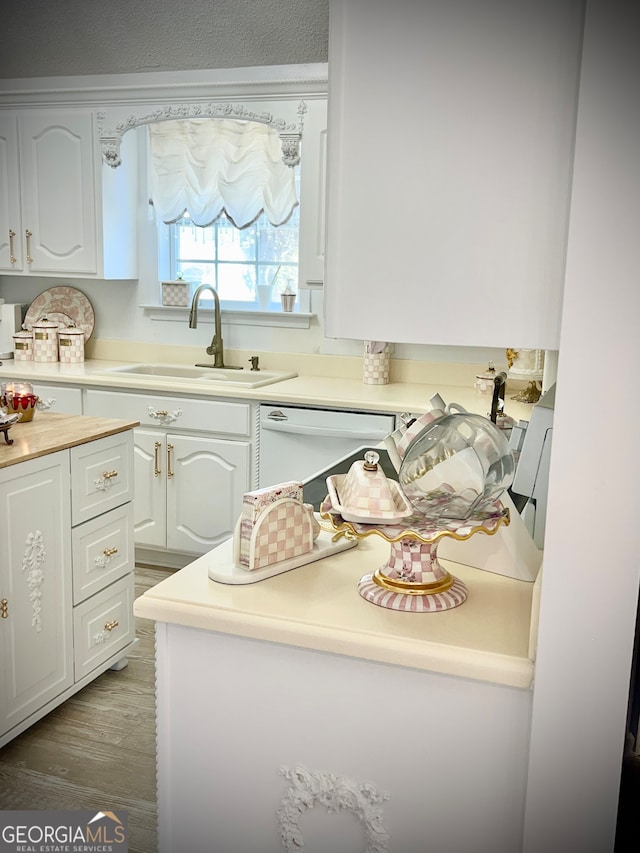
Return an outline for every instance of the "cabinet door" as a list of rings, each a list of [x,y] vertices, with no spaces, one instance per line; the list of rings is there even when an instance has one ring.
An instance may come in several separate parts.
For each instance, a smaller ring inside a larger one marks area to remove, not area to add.
[[[166,548],[166,442],[164,433],[158,430],[134,429],[134,474],[135,490],[134,513],[135,544],[143,547]]]
[[[20,200],[17,119],[13,114],[0,114],[0,270],[13,272],[23,270],[21,205]]]
[[[0,470],[0,539],[4,553],[0,565],[0,597],[3,601],[3,617],[0,621],[0,733],[11,729],[73,684],[73,637],[69,452],[62,451]]]
[[[330,82],[325,329],[328,336],[438,345],[516,346],[558,349],[583,10],[583,0],[541,4],[538,0],[464,0],[454,3],[444,0],[330,0]]]
[[[204,553],[230,537],[241,509],[243,496],[249,487],[249,443],[209,438],[189,437],[168,433],[167,438],[167,548],[196,553]]]
[[[92,116],[87,113],[68,112],[28,111],[20,116],[21,166],[23,201],[23,220],[26,260],[30,272],[71,272],[95,274],[97,270],[95,177],[94,162]]]

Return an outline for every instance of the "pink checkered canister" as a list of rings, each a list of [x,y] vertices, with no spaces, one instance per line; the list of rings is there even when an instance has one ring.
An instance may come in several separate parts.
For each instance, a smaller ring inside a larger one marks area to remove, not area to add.
[[[58,362],[58,324],[50,321],[45,318],[33,324],[33,361],[45,363],[54,362]]]
[[[390,348],[387,346],[382,352],[374,353],[365,351],[363,359],[363,384],[388,384],[390,372]]]
[[[84,332],[81,328],[69,327],[58,331],[59,360],[61,363],[74,364],[84,362],[85,356],[84,347],[85,339]]]
[[[17,331],[13,336],[14,348],[14,361],[21,363],[33,361],[33,332],[26,330]]]

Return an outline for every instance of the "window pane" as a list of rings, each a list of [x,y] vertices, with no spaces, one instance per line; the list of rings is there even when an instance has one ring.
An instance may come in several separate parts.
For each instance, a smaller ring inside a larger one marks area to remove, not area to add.
[[[190,224],[190,220],[184,218],[174,226],[176,230],[177,248],[176,255],[178,259],[186,259],[214,261],[216,256],[215,251],[215,240],[213,228],[201,228]]]
[[[225,217],[204,228],[191,225],[188,215],[178,222],[169,226],[172,249],[172,276],[180,275],[184,280],[198,284],[209,284],[217,289],[221,302],[244,303],[249,309],[261,303],[257,297],[257,284],[271,285],[278,271],[271,299],[271,307],[278,310],[280,306],[279,294],[291,280],[293,289],[297,289],[298,269],[299,216],[297,207],[286,226],[273,227],[263,214],[256,223],[244,229],[237,229]],[[205,292],[202,298],[208,302],[212,297]]]
[[[212,264],[195,263],[188,260],[177,264],[176,268],[176,272],[183,279],[188,282],[192,282],[196,284],[205,283],[215,286],[215,266]]]
[[[269,261],[298,263],[299,216],[297,207],[287,224],[276,228],[270,225],[264,216],[259,219],[257,224],[259,244],[259,253],[258,258],[260,262]]]
[[[254,225],[241,230],[235,228],[232,224],[226,221],[218,223],[218,258],[223,261],[234,260],[232,261],[254,260],[256,255],[256,230]]]
[[[254,265],[244,264],[232,264],[218,263],[218,293],[221,300],[238,301],[254,301],[255,297],[256,269]]]

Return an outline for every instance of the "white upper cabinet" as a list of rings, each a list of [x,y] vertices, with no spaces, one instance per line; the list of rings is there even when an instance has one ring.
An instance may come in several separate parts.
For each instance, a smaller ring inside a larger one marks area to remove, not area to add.
[[[87,110],[66,111],[34,110],[0,112],[0,272],[22,275],[87,277],[129,279],[137,277],[136,176],[137,156],[134,148],[123,171],[113,169],[102,163],[94,129],[94,116]]]
[[[583,0],[541,4],[538,0],[427,0],[330,0],[327,245],[325,295],[326,334],[333,337],[444,345],[558,348],[583,15]]]

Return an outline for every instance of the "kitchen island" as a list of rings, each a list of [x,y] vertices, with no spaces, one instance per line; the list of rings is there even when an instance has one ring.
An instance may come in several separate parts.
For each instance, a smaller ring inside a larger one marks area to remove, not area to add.
[[[385,561],[389,545],[370,536],[354,548],[256,584],[228,585],[209,580],[209,566],[231,559],[230,541],[207,553],[137,599],[134,613],[157,621],[158,776],[160,852],[220,850],[229,853],[317,850],[411,853],[424,848],[453,853],[465,850],[511,853],[520,847],[535,650],[530,641],[537,585],[455,564],[455,573],[466,585],[470,595],[464,605],[447,612],[427,614],[393,612],[366,602],[357,592],[357,579]]]
[[[12,425],[7,436],[13,443],[0,445],[0,536],[4,544],[0,572],[0,747],[110,667],[122,667],[135,640],[133,616],[133,429],[138,422],[119,419],[82,417],[38,412],[33,420]]]

